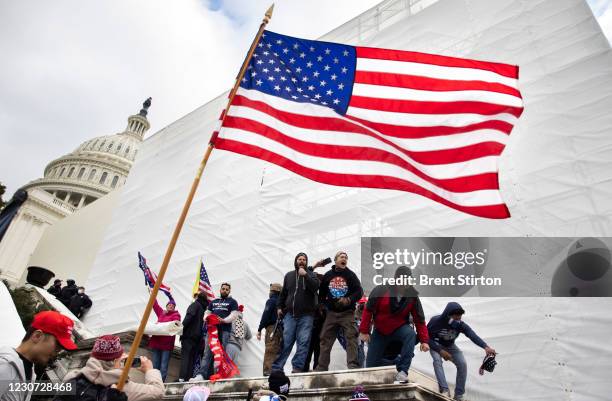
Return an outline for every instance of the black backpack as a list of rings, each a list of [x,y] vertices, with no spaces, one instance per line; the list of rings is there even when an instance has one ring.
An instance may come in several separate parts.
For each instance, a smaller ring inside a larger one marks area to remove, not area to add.
[[[109,397],[109,393],[110,387],[90,382],[84,375],[81,374],[76,377],[68,381],[67,383],[71,383],[73,389],[76,389],[76,393],[74,390],[69,394],[57,395],[52,401],[71,401],[75,400],[84,401],[109,401],[115,398],[113,397]]]

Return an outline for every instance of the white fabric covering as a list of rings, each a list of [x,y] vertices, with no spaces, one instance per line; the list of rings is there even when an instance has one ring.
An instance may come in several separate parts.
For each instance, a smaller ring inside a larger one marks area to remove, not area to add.
[[[20,343],[25,334],[25,330],[18,314],[14,303],[8,289],[4,283],[0,281],[0,305],[3,305],[0,309],[0,321],[3,322],[3,329],[2,336],[0,336],[0,347],[8,346],[11,347],[17,347]]]

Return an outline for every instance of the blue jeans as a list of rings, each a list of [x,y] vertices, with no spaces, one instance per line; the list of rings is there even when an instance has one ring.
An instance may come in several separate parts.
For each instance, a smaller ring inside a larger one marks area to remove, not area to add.
[[[410,325],[404,324],[389,335],[384,335],[374,329],[371,337],[366,360],[366,367],[371,367],[384,366],[383,358],[384,352],[388,344],[392,341],[400,341],[402,345],[399,361],[396,364],[397,372],[402,371],[408,373],[414,354],[414,348],[416,340],[416,334]]]
[[[281,353],[272,365],[272,370],[283,370],[286,362],[290,354],[294,344],[297,340],[297,348],[294,356],[292,359],[292,364],[293,370],[303,371],[309,348],[314,319],[313,315],[307,315],[295,317],[288,312],[283,319],[283,345]]]
[[[213,356],[209,346],[208,337],[206,337],[205,348],[204,353],[202,358],[199,371],[196,373],[201,375],[205,379],[209,379],[210,375],[214,373],[213,364]],[[228,342],[230,337],[231,332],[223,330],[218,330],[219,339],[224,348]]]
[[[160,370],[163,382],[165,382],[167,375],[169,363],[171,352],[170,350],[164,350],[152,349],[152,358],[153,368]]]
[[[455,393],[455,397],[462,396],[465,392],[465,387],[467,375],[467,365],[462,352],[454,343],[450,346],[442,346],[443,349],[449,352],[452,356],[452,363],[455,364],[457,371]],[[439,353],[433,350],[429,350],[433,360],[433,365],[440,391],[441,392],[449,390],[443,367],[443,359]]]

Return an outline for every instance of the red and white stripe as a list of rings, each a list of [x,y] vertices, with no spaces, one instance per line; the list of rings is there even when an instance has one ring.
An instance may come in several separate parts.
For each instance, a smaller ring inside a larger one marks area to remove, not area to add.
[[[210,302],[215,299],[215,296],[213,291],[209,284],[204,281],[205,280],[200,280],[199,283],[199,291],[205,293],[208,301],[209,302]]]
[[[215,147],[269,161],[315,181],[333,185],[401,190],[416,193],[463,212],[487,218],[507,218],[510,214],[499,193],[498,174],[498,159],[506,144],[511,130],[524,108],[518,85],[518,68],[510,65],[400,51],[357,47],[357,65],[353,90],[346,116],[339,115],[331,109],[319,105],[293,102],[254,90],[239,89],[215,142]]]

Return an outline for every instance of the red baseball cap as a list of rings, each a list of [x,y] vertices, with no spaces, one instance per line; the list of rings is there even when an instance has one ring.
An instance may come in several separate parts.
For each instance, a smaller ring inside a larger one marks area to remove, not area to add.
[[[45,333],[53,335],[57,339],[61,346],[67,350],[75,350],[79,347],[72,341],[72,334],[74,323],[70,318],[55,311],[43,311],[35,315],[31,324],[34,329],[40,330]]]

